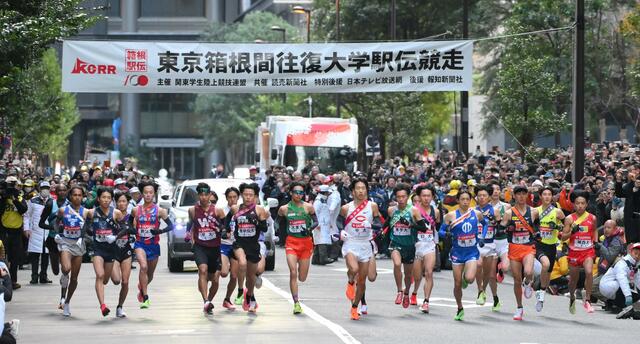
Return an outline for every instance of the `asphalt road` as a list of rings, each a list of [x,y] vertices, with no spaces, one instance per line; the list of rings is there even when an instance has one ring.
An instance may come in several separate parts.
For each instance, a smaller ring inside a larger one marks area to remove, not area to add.
[[[278,250],[276,271],[266,273],[264,286],[255,293],[260,307],[256,316],[238,310],[229,312],[221,307],[222,296],[216,295],[214,316],[204,316],[201,310],[202,303],[196,285],[197,277],[193,263],[184,264],[189,272],[171,274],[166,267],[166,256],[162,256],[156,276],[150,287],[151,309],[140,310],[134,295],[138,269],[133,271],[131,281],[132,289],[125,305],[128,317],[120,320],[114,316],[119,287],[111,284],[106,286],[107,303],[113,311],[107,318],[102,317],[94,290],[94,273],[91,264],[82,264],[79,285],[71,305],[72,316],[66,319],[57,308],[59,297],[58,278],[50,274],[53,284],[32,286],[24,283],[29,271],[19,271],[19,279],[24,288],[15,291],[13,301],[7,304],[7,320],[17,318],[21,320],[19,343],[172,343],[210,343],[214,342],[257,343],[458,343],[598,343],[615,338],[616,343],[636,343],[640,323],[630,320],[616,320],[614,316],[597,309],[595,314],[586,314],[579,301],[577,315],[568,313],[568,297],[547,295],[544,311],[536,314],[534,299],[525,300],[525,322],[516,322],[511,319],[515,304],[511,283],[507,280],[498,287],[503,305],[501,312],[492,313],[489,305],[482,307],[475,305],[476,288],[474,284],[465,291],[465,322],[453,322],[456,308],[452,293],[453,280],[450,270],[436,273],[430,314],[421,314],[415,305],[406,310],[394,304],[395,290],[390,260],[378,260],[378,280],[367,287],[369,314],[356,321],[349,320],[350,306],[344,295],[346,269],[342,261],[326,266],[312,266],[308,280],[300,286],[300,296],[305,308],[304,315],[294,317],[288,289],[288,271],[282,250]],[[227,279],[222,279],[221,290],[225,289]]]

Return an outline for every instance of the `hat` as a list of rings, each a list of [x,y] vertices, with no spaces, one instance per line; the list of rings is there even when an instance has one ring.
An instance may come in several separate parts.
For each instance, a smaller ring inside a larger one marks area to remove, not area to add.
[[[291,166],[287,166],[286,169],[288,171],[292,171],[295,169]]]
[[[108,179],[104,179],[102,185],[105,186],[112,187],[114,186],[114,182],[113,179],[110,179],[106,178]]]
[[[474,186],[478,183],[473,179],[469,179],[467,182],[467,186]]]
[[[18,183],[19,181],[17,177],[13,176],[10,176],[6,178],[6,183]]]
[[[449,184],[449,186],[451,190],[458,189],[462,186],[462,182],[459,180],[452,180]]]
[[[88,171],[88,167],[85,165],[84,165],[80,167],[80,171],[82,172],[86,172]]]
[[[95,168],[94,166],[94,170],[100,170],[101,172],[102,168],[100,166],[96,166]]]
[[[114,184],[117,186],[119,185],[126,184],[126,181],[124,179],[120,178],[119,178],[115,180]]]
[[[249,171],[253,171],[251,170],[257,171],[257,167],[253,165],[249,167]]]
[[[634,243],[630,245],[629,250],[636,249],[640,249],[640,242],[636,242],[638,243]]]
[[[520,185],[518,185],[513,188],[513,192],[514,194],[521,193],[521,192],[528,193],[528,189],[524,186]]]
[[[328,185],[320,185],[319,187],[319,191],[320,193],[329,192],[330,190]]]
[[[42,188],[46,188],[50,189],[50,183],[47,181],[41,181],[39,184],[39,188],[42,189]]]
[[[534,186],[542,187],[545,185],[541,182],[543,181],[537,180],[536,180],[531,184]]]
[[[334,179],[332,175],[325,177],[324,183],[327,184],[333,183]]]
[[[24,183],[24,186],[27,187],[33,187],[35,186],[35,182],[31,179],[27,179]]]
[[[133,188],[129,189],[129,193],[131,194],[136,193],[140,193],[140,189],[139,191],[138,187],[131,187]]]

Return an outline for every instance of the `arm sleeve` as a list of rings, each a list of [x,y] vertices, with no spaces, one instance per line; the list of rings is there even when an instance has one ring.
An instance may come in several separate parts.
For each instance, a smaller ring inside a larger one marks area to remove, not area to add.
[[[484,239],[486,236],[488,229],[489,225],[489,221],[487,217],[485,216],[483,216],[483,218],[481,222],[482,226],[482,231],[480,237],[480,238]]]
[[[377,232],[381,230],[383,226],[381,221],[380,216],[373,218],[372,229]]]
[[[268,228],[267,221],[265,220],[259,220],[256,226],[256,230],[257,229],[262,232],[267,232]]]
[[[166,225],[167,226],[163,229],[160,229],[152,231],[153,235],[157,235],[169,232],[174,230],[174,225],[168,215],[166,219],[161,219]]]
[[[311,215],[311,217],[312,221],[310,229],[312,230],[317,228],[319,226],[319,222],[316,214],[315,213]]]
[[[427,223],[424,219],[420,219],[420,220],[415,222],[415,226],[414,227],[416,231],[418,231],[423,232],[427,230]]]
[[[47,223],[47,220],[52,211],[52,200],[49,200],[45,205],[39,221],[39,227],[44,229],[53,230],[53,226],[52,223]]]
[[[444,222],[441,225],[439,230],[438,233],[441,236],[439,237],[443,237],[445,236],[447,231],[448,231],[449,225]]]

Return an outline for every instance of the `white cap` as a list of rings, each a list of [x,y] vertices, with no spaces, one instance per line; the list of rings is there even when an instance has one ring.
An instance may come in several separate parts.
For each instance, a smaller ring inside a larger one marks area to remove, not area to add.
[[[116,179],[114,183],[116,186],[119,185],[126,184],[126,181],[124,179],[120,178],[119,178],[117,179]]]
[[[39,183],[39,188],[50,188],[50,183],[47,181],[43,181]]]
[[[330,190],[328,185],[320,185],[319,188],[319,192],[329,192]]]
[[[8,176],[10,177],[7,177],[5,181],[7,182],[5,183],[18,183],[18,181],[19,181],[17,177],[13,176]]]
[[[543,182],[539,180],[535,180],[532,184],[532,186],[544,187],[542,186],[544,186]]]
[[[129,189],[129,193],[131,194],[136,193],[140,193],[139,189],[137,188],[139,187],[131,187],[133,188]]]

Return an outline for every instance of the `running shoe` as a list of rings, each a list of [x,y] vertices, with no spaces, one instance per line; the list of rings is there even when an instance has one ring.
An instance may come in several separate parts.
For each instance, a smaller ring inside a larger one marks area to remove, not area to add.
[[[454,318],[455,321],[463,321],[464,317],[464,309],[459,309],[455,317]]]
[[[359,308],[351,306],[351,320],[358,320],[360,319],[360,315],[358,311],[358,309]]]
[[[531,285],[531,283],[524,283],[523,281],[523,291],[525,298],[530,299],[533,295],[534,290],[533,289]]]
[[[213,313],[214,306],[210,301],[206,301],[203,308],[203,311],[205,314],[212,315]]]
[[[63,307],[63,316],[68,317],[72,316],[71,315],[70,309],[70,305],[67,303],[65,303]]]
[[[144,302],[144,298],[142,292],[141,286],[142,285],[138,284],[138,289],[139,291],[137,295],[137,299],[139,303],[140,303]]]
[[[250,301],[246,296],[246,290],[245,288],[244,293],[242,307],[244,311],[249,311],[250,305]]]
[[[65,302],[65,298],[61,298],[58,307],[59,310],[63,310]]]
[[[358,312],[363,315],[367,315],[368,313],[368,306],[365,304],[361,304],[359,307],[359,308]]]
[[[127,316],[122,307],[117,307],[116,312],[116,317],[120,318],[124,318],[127,317]]]
[[[347,299],[352,300],[355,298],[355,282],[351,283],[348,282],[346,288],[346,295]]]
[[[15,340],[18,337],[20,324],[20,320],[16,319],[14,319],[9,322],[10,327],[9,330],[10,334],[14,337]]]
[[[411,294],[410,303],[412,305],[417,305],[417,293],[413,293]]]
[[[576,298],[570,298],[570,301],[569,310],[571,314],[576,314],[575,299]]]
[[[584,301],[583,304],[584,309],[585,307],[586,312],[590,314],[595,312],[592,306],[590,301]]]
[[[223,307],[229,310],[235,310],[235,306],[230,302],[230,300],[225,299],[223,302]]]
[[[495,304],[492,307],[492,312],[499,312],[501,309],[502,304],[501,301],[497,300],[499,301],[493,303]]]
[[[540,290],[536,291],[536,301],[537,299],[536,306],[536,310],[537,312],[541,312],[543,308],[543,307],[545,292],[544,290]]]
[[[502,269],[502,263],[498,263],[497,268],[497,277],[496,275],[497,281],[498,283],[502,283],[504,279],[504,273]]]
[[[481,306],[485,304],[486,302],[486,293],[485,291],[481,291],[479,294],[477,299],[476,302],[477,305],[481,305]]]
[[[249,305],[248,312],[253,313],[255,313],[257,310],[257,302],[255,301],[250,301]]]
[[[517,308],[514,314],[513,319],[513,320],[518,321],[522,321],[523,319],[523,312],[524,314],[523,308]]]
[[[300,314],[304,311],[303,310],[299,302],[296,302],[294,303],[293,314]]]
[[[257,276],[256,279],[255,284],[255,288],[260,289],[262,285],[263,281],[261,276]]]
[[[403,293],[401,292],[397,292],[397,295],[395,299],[395,303],[396,305],[400,305],[402,303],[402,299]]]
[[[409,307],[410,303],[409,295],[408,294],[404,294],[402,300],[402,307],[406,309],[407,308]]]
[[[616,315],[616,319],[624,319],[628,318],[632,316],[634,312],[634,308],[633,305],[631,305],[626,307]]]
[[[241,305],[243,304],[243,300],[244,298],[243,294],[239,294],[234,300],[234,304],[237,305]]]
[[[147,298],[147,300],[141,303],[140,305],[140,309],[148,309],[150,306],[150,302]]]
[[[101,312],[103,316],[104,317],[108,316],[109,312],[110,314],[110,309],[105,305],[107,304],[102,304],[100,307]]]
[[[464,272],[463,270],[462,283],[462,289],[466,289],[468,287],[468,283],[465,277],[464,276]]]
[[[424,301],[422,305],[420,307],[421,312],[424,313],[428,314],[429,312],[429,303],[426,301]]]

